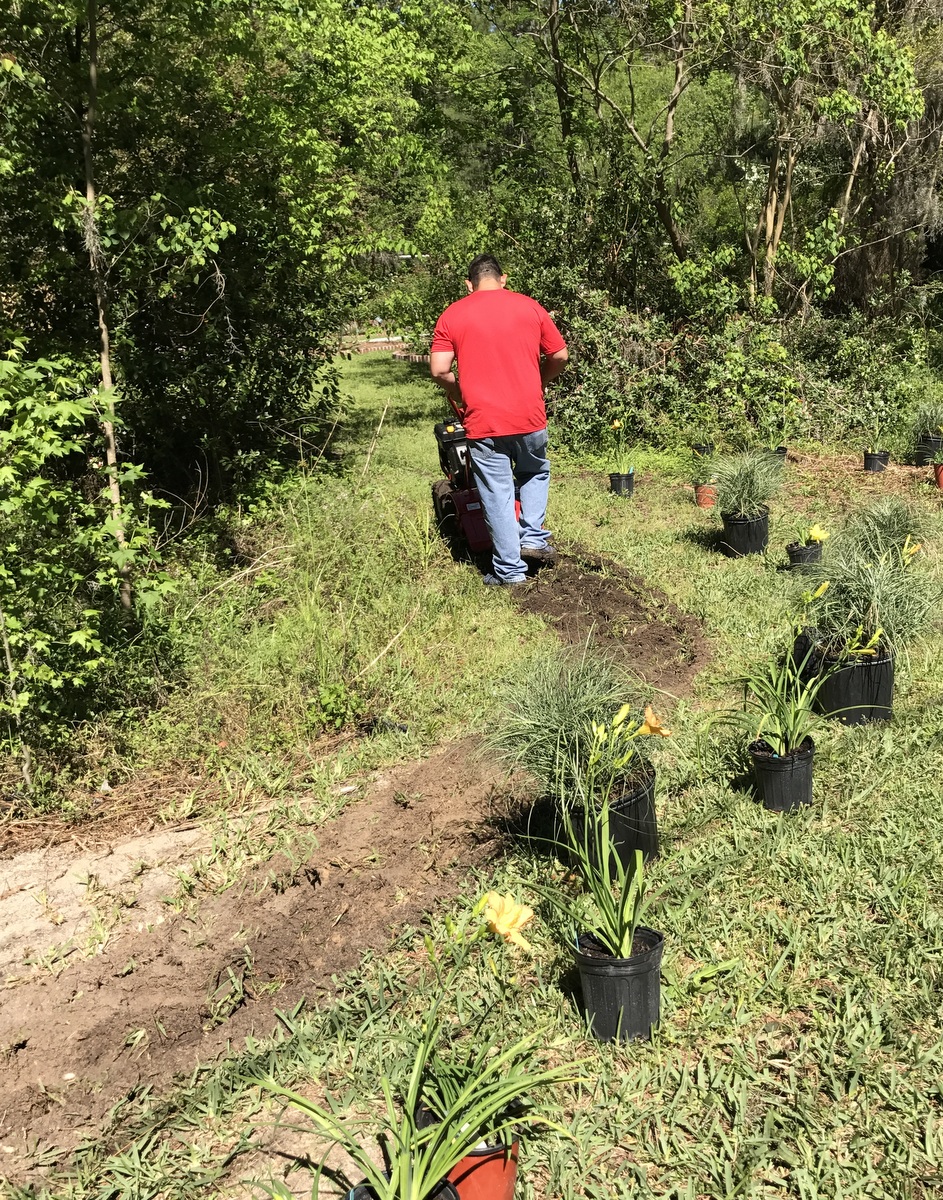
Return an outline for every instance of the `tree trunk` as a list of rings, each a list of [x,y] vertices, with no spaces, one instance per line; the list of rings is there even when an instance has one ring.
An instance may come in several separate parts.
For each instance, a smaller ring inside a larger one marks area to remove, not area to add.
[[[561,21],[560,0],[551,0],[547,30],[553,74],[553,84],[559,114],[561,133],[569,171],[575,188],[579,190],[581,183],[581,175],[573,135],[572,111],[573,107],[573,100],[567,85],[565,68],[561,57],[559,37]]]
[[[82,134],[86,193],[86,207],[84,217],[84,235],[94,287],[100,336],[100,360],[104,413],[101,424],[105,440],[108,485],[115,525],[115,536],[119,549],[123,551],[126,547],[122,502],[119,479],[115,427],[114,386],[112,374],[106,286],[97,219],[97,198],[94,169],[93,140],[97,113],[98,77],[97,0],[88,0],[88,97]],[[130,609],[132,601],[129,568],[127,562],[119,566],[121,604],[126,609]]]

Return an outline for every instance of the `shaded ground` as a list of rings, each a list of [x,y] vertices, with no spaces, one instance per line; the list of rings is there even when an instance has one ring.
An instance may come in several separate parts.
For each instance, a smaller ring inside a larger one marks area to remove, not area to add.
[[[91,958],[71,959],[59,975],[38,967],[0,993],[0,1142],[3,1171],[21,1179],[44,1146],[55,1145],[65,1152],[96,1133],[109,1109],[136,1087],[165,1088],[175,1076],[213,1058],[248,1035],[265,1036],[272,1032],[274,1008],[289,1009],[303,996],[310,1002],[335,991],[331,977],[353,968],[366,950],[387,945],[393,926],[417,921],[436,903],[455,894],[468,867],[495,854],[499,848],[488,820],[499,771],[475,758],[467,741],[376,779],[366,795],[319,831],[319,849],[302,864],[274,861],[224,893],[197,896],[179,910],[164,903],[162,917],[130,924]],[[142,846],[114,848],[131,872]],[[126,884],[119,870],[108,882],[116,889]],[[21,869],[15,858],[4,864],[9,872]]]
[[[561,555],[557,566],[541,569],[532,584],[514,595],[523,610],[541,617],[566,643],[579,644],[590,638],[647,682],[660,689],[676,694],[687,691],[695,675],[706,666],[710,652],[699,621],[677,609],[663,593],[614,561],[577,550]]]

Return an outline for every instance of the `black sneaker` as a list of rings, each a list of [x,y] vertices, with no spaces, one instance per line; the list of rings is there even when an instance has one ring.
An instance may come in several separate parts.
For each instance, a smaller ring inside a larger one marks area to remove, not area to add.
[[[559,558],[559,552],[553,547],[548,545],[541,547],[537,547],[521,546],[521,556],[523,560],[548,565],[555,564]]]

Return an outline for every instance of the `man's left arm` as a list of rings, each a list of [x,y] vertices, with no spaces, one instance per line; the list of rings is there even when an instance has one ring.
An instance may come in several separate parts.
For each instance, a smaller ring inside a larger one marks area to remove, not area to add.
[[[560,375],[568,360],[568,351],[566,346],[552,354],[544,356],[541,360],[540,367],[541,383],[545,386]]]
[[[454,354],[452,350],[432,350],[430,354],[430,371],[434,382],[444,389],[449,401],[456,412],[460,417],[463,411],[463,404],[460,386],[452,368],[454,359]]]

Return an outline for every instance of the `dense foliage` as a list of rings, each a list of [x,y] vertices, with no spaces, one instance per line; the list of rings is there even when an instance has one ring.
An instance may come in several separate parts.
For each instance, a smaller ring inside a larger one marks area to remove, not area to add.
[[[513,286],[532,292],[554,311],[572,347],[572,365],[555,389],[555,430],[573,446],[594,445],[617,418],[626,435],[666,444],[716,434],[737,445],[840,436],[899,448],[917,410],[939,400],[938,171],[943,124],[938,0],[898,6],[819,0],[729,5],[725,0],[577,0],[440,0],[361,4],[324,0],[302,9],[276,1],[15,0],[0,13],[0,317],[8,335],[2,432],[15,440],[18,469],[4,478],[4,520],[16,524],[16,544],[37,547],[25,576],[11,556],[3,605],[11,635],[6,706],[24,738],[23,703],[47,668],[43,707],[72,688],[90,707],[89,664],[140,644],[147,598],[169,591],[145,513],[149,495],[174,506],[176,530],[215,503],[254,490],[277,462],[318,458],[340,416],[334,356],[344,322],[381,320],[423,344],[441,307],[460,293],[465,262],[484,248],[505,260]],[[15,646],[30,636],[34,647],[17,667]],[[56,595],[40,619],[37,596]]]

